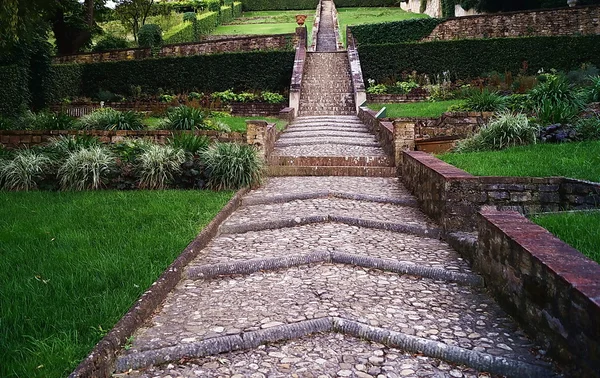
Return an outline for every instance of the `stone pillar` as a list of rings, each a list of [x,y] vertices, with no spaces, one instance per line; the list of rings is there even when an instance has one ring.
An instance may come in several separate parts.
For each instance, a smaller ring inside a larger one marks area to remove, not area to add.
[[[267,133],[268,123],[263,120],[246,120],[247,128],[247,144],[250,145],[255,146],[258,150],[261,156],[266,159],[267,157],[269,147]]]
[[[398,121],[394,121],[394,143],[395,159],[396,167],[401,167],[403,162],[403,151],[413,151],[415,148],[415,129],[414,131],[415,126],[414,121],[400,121],[396,120]]]

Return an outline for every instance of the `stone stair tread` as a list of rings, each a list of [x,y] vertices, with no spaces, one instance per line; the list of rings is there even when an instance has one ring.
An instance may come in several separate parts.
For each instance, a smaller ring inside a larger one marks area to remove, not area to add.
[[[274,165],[268,167],[268,175],[271,176],[347,176],[370,177],[396,177],[396,168],[387,166],[282,166]]]

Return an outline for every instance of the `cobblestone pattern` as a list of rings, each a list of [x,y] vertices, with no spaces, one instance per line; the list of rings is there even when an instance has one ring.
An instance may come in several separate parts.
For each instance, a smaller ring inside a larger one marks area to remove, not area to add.
[[[342,377],[359,378],[384,377],[395,378],[399,377],[414,378],[434,377],[439,378],[453,377],[476,378],[489,378],[491,375],[479,373],[467,367],[449,364],[434,358],[411,354],[380,344],[361,340],[342,334],[322,334],[282,343],[263,345],[254,350],[234,352],[212,357],[191,360],[159,367],[153,367],[143,371],[134,371],[126,376],[135,378],[182,377],[224,377],[237,378],[250,377],[255,378],[278,377],[317,378]]]
[[[332,1],[328,0],[323,0],[322,3],[319,31],[317,37],[317,42],[316,51],[321,52],[331,52],[337,50],[337,45],[336,38],[334,30],[334,21],[332,13],[333,11]]]

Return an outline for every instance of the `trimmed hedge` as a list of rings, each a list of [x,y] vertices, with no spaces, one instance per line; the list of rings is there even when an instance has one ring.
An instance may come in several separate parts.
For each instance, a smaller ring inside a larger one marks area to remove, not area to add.
[[[222,6],[220,10],[220,23],[230,23],[233,19],[232,7],[228,6]]]
[[[234,2],[233,5],[233,10],[232,10],[234,19],[242,16],[242,3],[240,2]]]
[[[189,23],[182,29],[174,34],[169,36],[165,36],[164,44],[172,44],[198,41],[200,36],[209,34],[216,28],[219,23],[219,14],[215,12],[208,12],[198,16],[196,23]]]
[[[30,99],[29,86],[29,80],[28,69],[24,67],[16,65],[11,65],[9,66],[0,66],[0,115],[16,115],[28,107]]]
[[[316,7],[318,3],[318,0],[243,0],[243,7],[244,11],[286,10],[297,10],[312,9]],[[348,7],[381,7],[394,6],[397,4],[397,0],[335,0],[335,4],[337,8]]]
[[[396,6],[398,2],[397,0],[335,0],[336,8],[351,7],[387,7]]]
[[[418,41],[430,35],[436,26],[440,24],[444,20],[433,18],[423,18],[421,19],[412,19],[401,21],[397,21],[373,24],[357,25],[351,27],[351,31],[356,40],[360,44],[380,44]]]
[[[44,92],[45,102],[48,104],[59,102],[63,99],[76,97],[80,95],[80,90],[82,79],[84,65],[74,64],[65,64],[63,65],[54,65],[50,67],[49,75],[44,86],[45,88]]]
[[[292,73],[295,53],[291,51],[256,51],[235,53],[152,59],[132,61],[106,62],[76,65],[55,65],[52,70],[49,93],[54,93],[53,103],[65,97],[65,84],[61,81],[66,78],[75,79],[77,70],[81,73],[79,85],[71,83],[72,88],[80,88],[79,93],[70,92],[70,96],[95,96],[101,89],[120,94],[128,94],[132,86],[140,86],[145,93],[155,93],[159,87],[168,92],[178,93],[194,91],[201,92],[223,91],[232,88],[237,91],[260,89],[267,91],[280,92],[288,88]]]
[[[375,45],[362,45],[358,47],[364,78],[381,82],[390,78],[399,77],[402,72],[416,72],[422,74],[436,75],[448,71],[451,77],[461,79],[478,77],[491,71],[518,73],[527,61],[528,72],[533,75],[540,69],[548,70],[552,68],[565,71],[579,67],[584,63],[591,63],[600,67],[600,35],[592,36],[566,37],[536,37],[465,40]]]

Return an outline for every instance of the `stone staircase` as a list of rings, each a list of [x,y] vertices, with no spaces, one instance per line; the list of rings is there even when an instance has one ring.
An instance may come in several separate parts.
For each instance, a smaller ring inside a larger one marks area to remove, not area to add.
[[[374,136],[356,116],[310,116],[298,117],[287,129],[276,143],[275,148],[269,159],[269,175],[274,176],[368,176],[393,177],[395,173],[394,162],[385,153]]]
[[[332,14],[333,8],[331,0],[322,0],[322,6],[320,18],[320,27],[319,32],[317,36],[317,40],[316,51],[321,52],[333,52],[337,50],[337,46]]]

